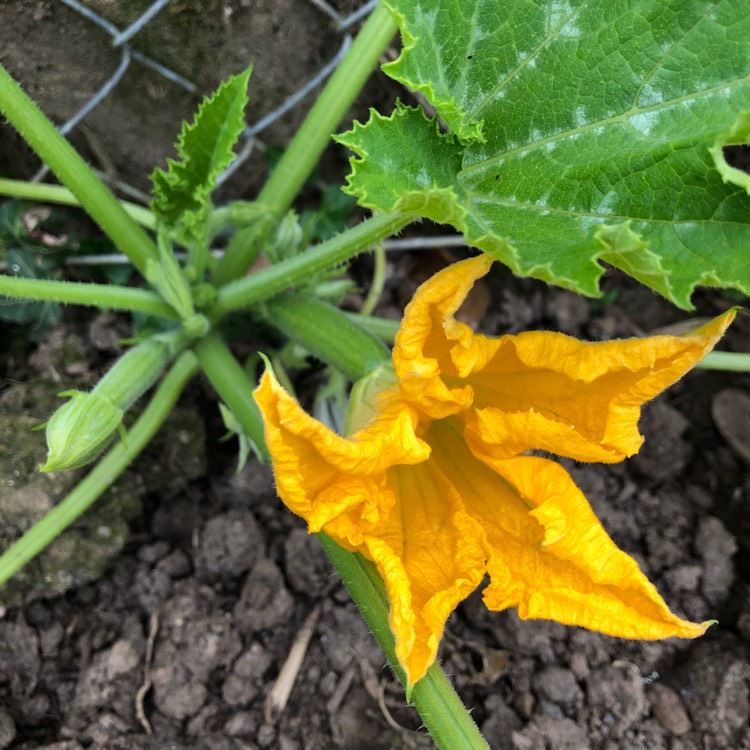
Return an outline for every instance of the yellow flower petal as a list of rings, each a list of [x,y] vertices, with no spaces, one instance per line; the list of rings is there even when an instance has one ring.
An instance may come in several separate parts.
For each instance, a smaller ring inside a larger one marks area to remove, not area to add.
[[[394,362],[405,397],[432,417],[444,417],[472,405],[477,416],[470,429],[495,457],[507,458],[535,448],[583,461],[617,462],[637,452],[643,440],[637,428],[641,405],[678,380],[711,350],[735,316],[733,309],[686,336],[663,336],[598,343],[583,342],[559,333],[535,332],[493,338],[477,334],[453,317],[475,280],[489,269],[487,262],[480,258],[454,264],[427,281],[416,293],[405,314],[394,351]]]
[[[476,279],[486,274],[492,262],[484,255],[453,265],[434,275],[418,289],[405,311],[401,327],[396,337],[393,353],[394,366],[404,395],[424,413],[434,418],[449,416],[471,405],[473,392],[470,386],[463,386],[457,381],[450,388],[442,376],[458,374],[449,356],[453,343],[447,339],[444,330],[445,323],[452,321],[456,332],[461,329],[472,330],[453,320],[453,315],[466,297]]]
[[[392,502],[377,489],[383,485],[384,470],[395,463],[417,463],[429,456],[429,447],[414,434],[415,414],[399,401],[391,405],[386,404],[377,422],[358,431],[350,440],[344,439],[304,412],[297,402],[283,390],[269,368],[264,374],[254,396],[264,416],[266,441],[271,455],[279,495],[290,509],[307,520],[311,532],[319,531],[327,521],[338,516],[351,507],[360,507],[363,515],[377,518],[381,511],[380,504]]]
[[[375,420],[346,441],[306,414],[282,388],[268,370],[254,394],[264,416],[267,443],[271,453],[279,496],[292,511],[306,518],[310,531],[323,530],[348,550],[360,552],[376,564],[386,584],[391,604],[390,621],[396,637],[398,657],[412,683],[419,679],[434,660],[448,614],[480,583],[485,571],[481,527],[462,511],[460,497],[429,459],[430,447],[410,430],[412,414],[408,405],[395,399],[381,401],[383,409]]]
[[[488,466],[462,454],[465,448],[459,431],[447,429],[445,422],[427,436],[434,450],[430,460],[443,468],[455,462],[451,477],[467,512],[484,530],[488,552],[487,570],[491,580],[484,592],[485,602],[490,609],[517,607],[521,617],[551,619],[622,637],[651,639],[671,636],[694,637],[703,633],[710,623],[696,624],[685,621],[674,615],[631,557],[617,548],[601,526],[586,499],[563,468],[552,461],[535,457],[521,457],[493,462]]]
[[[643,441],[637,427],[642,405],[679,379],[711,350],[736,315],[731,310],[700,329],[684,336],[663,336],[596,343],[582,342],[561,334],[535,332],[506,337],[493,358],[481,372],[472,373],[467,379],[475,391],[476,422],[474,428],[479,438],[491,447],[495,456],[510,457],[531,449],[541,449],[582,461],[616,462],[637,453]]]
[[[488,270],[490,261],[478,257],[444,270],[421,287],[407,309],[392,357],[398,381],[376,394],[359,413],[367,423],[345,440],[303,412],[267,370],[255,395],[263,414],[279,495],[292,510],[306,518],[311,532],[323,529],[338,543],[375,561],[388,589],[397,655],[413,685],[435,659],[447,617],[489,572],[490,582],[483,595],[490,609],[518,608],[521,617],[552,619],[624,637],[650,638],[699,636],[710,623],[692,624],[673,614],[632,558],[614,546],[570,476],[559,465],[545,459],[518,455],[532,447],[587,460],[616,461],[636,451],[642,439],[636,428],[641,404],[679,378],[712,347],[735,314],[730,311],[691,335],[587,344],[559,334],[533,333],[493,338],[479,335],[453,317],[475,280]]]
[[[446,621],[454,608],[480,584],[485,572],[485,554],[482,528],[464,511],[462,499],[448,479],[429,460],[417,466],[399,466],[388,471],[388,481],[396,499],[394,506],[383,523],[368,530],[358,551],[375,562],[388,590],[390,604],[390,624],[396,640],[396,654],[406,673],[410,685],[419,680],[435,660]],[[324,528],[333,538],[338,538],[339,522],[333,522]]]

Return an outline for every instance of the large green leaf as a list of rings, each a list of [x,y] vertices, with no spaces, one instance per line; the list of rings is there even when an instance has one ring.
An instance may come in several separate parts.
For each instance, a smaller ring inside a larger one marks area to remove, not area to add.
[[[384,68],[391,76],[426,95],[449,130],[443,133],[419,111],[400,106],[390,119],[375,115],[339,139],[356,153],[348,188],[367,207],[383,211],[415,210],[464,231],[469,242],[508,264],[517,274],[532,276],[594,296],[605,261],[619,267],[686,309],[696,284],[733,287],[750,294],[750,180],[724,162],[721,145],[747,142],[750,125],[750,12],[742,0],[387,0],[402,30],[405,48],[398,60]]]
[[[220,174],[234,158],[233,149],[244,127],[244,110],[248,102],[247,93],[248,83],[252,68],[222,83],[216,92],[202,102],[193,123],[184,123],[177,143],[178,161],[168,159],[168,170],[155,169],[151,177],[154,187],[151,208],[156,215],[160,226],[168,230],[175,230],[182,241],[189,240],[194,227],[199,227],[210,207],[210,195]]]

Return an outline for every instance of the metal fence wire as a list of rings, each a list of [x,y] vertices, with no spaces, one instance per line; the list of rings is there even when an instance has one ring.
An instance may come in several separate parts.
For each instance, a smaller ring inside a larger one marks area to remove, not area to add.
[[[116,68],[92,96],[85,101],[66,121],[59,125],[59,131],[67,136],[111,95],[120,83],[131,65],[143,65],[155,72],[171,86],[178,87],[191,94],[197,94],[197,85],[161,62],[133,48],[130,42],[151,23],[156,16],[164,11],[173,0],[156,0],[129,25],[121,29],[98,13],[77,0],[57,0],[109,35],[111,47],[120,53],[120,61]],[[288,96],[279,106],[245,129],[236,159],[219,179],[219,185],[227,180],[229,176],[238,170],[251,154],[258,135],[298,105],[307,97],[335,70],[351,43],[350,30],[376,7],[378,0],[370,0],[348,15],[343,15],[324,0],[305,0],[326,17],[326,21],[341,38],[340,46],[334,55],[307,80]],[[117,187],[131,197],[142,200],[146,198],[140,191],[118,182]],[[49,169],[43,165],[33,177],[33,181],[41,181],[47,176]]]
[[[42,0],[32,10],[31,3],[18,2],[16,7],[33,15],[31,29],[55,21],[62,30],[62,19],[55,11],[63,5],[80,16],[84,24],[105,32],[94,40],[88,33],[88,43],[108,44],[111,49],[102,59],[110,59],[112,49],[120,58],[106,79],[98,87],[70,112],[70,105],[80,94],[73,82],[65,78],[66,118],[57,128],[66,136],[87,127],[86,118],[103,106],[123,82],[126,72],[131,71],[138,75],[138,66],[145,66],[168,86],[185,93],[192,103],[191,110],[199,93],[207,93],[212,89],[204,81],[199,85],[160,60],[133,48],[132,43],[161,14],[168,13],[170,4],[175,15],[181,13],[187,5],[186,0],[155,0],[134,20],[122,28],[101,14],[110,4],[114,8],[118,3],[89,1],[88,5],[78,0]],[[284,10],[297,9],[320,15],[321,27],[332,31],[334,42],[327,47],[336,51],[310,73],[302,60],[304,80],[288,92],[279,104],[247,126],[242,134],[235,159],[217,181],[219,187],[242,168],[259,143],[258,136],[295,109],[301,120],[304,103],[336,69],[352,42],[351,36],[378,4],[378,0],[338,0],[339,5],[347,7],[351,12],[343,13],[324,0],[198,0],[201,13],[226,14],[238,9],[251,14],[273,14],[283,19]],[[450,235],[387,240],[386,247],[391,250],[401,250],[465,245],[463,236]],[[109,173],[100,173],[121,195],[145,204],[149,203],[150,197],[132,184]],[[121,264],[126,259],[121,254],[69,256],[67,264]],[[43,49],[39,48],[40,65],[27,66],[27,86],[40,69],[39,77],[56,63],[45,60]],[[236,50],[231,62],[236,71],[249,62]],[[49,169],[43,165],[31,179],[38,182],[48,177]],[[216,50],[216,58],[210,62],[213,69],[221,55],[231,54],[232,50]],[[179,120],[169,132],[170,146],[175,140]],[[2,24],[0,24],[0,59],[7,65],[2,48]],[[5,21],[3,3],[8,0],[0,0],[0,21]],[[277,53],[270,44],[264,53],[274,57]],[[109,156],[100,152],[96,155],[106,164]],[[97,62],[85,59],[83,63],[93,67]],[[252,100],[253,84],[257,84],[254,73],[250,91]],[[144,76],[135,79],[139,87]],[[147,113],[139,113],[142,119],[147,119]],[[60,50],[63,61],[67,52]],[[421,96],[410,93],[423,103]],[[16,55],[25,55],[23,48]],[[32,48],[26,47],[26,55]]]

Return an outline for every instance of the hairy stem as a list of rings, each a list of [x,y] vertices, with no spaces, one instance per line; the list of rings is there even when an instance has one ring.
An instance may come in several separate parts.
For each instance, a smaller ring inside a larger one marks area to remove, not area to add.
[[[297,285],[313,276],[348,260],[406,226],[418,217],[408,214],[379,214],[353,228],[290,259],[276,264],[250,276],[236,280],[219,289],[215,305],[208,313],[210,318],[215,321],[232,311],[248,307],[268,299],[286,289]]]
[[[171,320],[177,320],[178,316],[173,309],[154,293],[146,290],[129,288],[116,285],[42,280],[0,275],[0,294],[10,297],[81,305],[127,311],[136,311],[162,317]]]
[[[12,125],[57,176],[71,191],[83,207],[120,250],[126,254],[141,273],[145,273],[146,260],[157,257],[156,248],[148,236],[128,214],[116,198],[37,106],[0,64],[0,110]]]
[[[195,345],[194,350],[202,369],[218,394],[242,426],[247,436],[253,441],[259,454],[267,460],[269,456],[265,443],[262,417],[252,395],[256,385],[235,358],[221,337],[217,333],[213,332],[205,336]]]
[[[326,85],[259,195],[258,202],[270,206],[278,220],[285,213],[314,168],[336,129],[347,113],[398,28],[385,6],[379,5],[362,28],[338,68]],[[240,229],[233,237],[215,275],[215,283],[220,286],[240,277],[249,267],[257,238],[251,229]]]

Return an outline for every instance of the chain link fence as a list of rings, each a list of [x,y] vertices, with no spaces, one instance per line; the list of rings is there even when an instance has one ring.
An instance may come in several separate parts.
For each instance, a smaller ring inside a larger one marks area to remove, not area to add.
[[[336,6],[326,0],[159,0],[149,3],[114,0],[49,0],[35,3],[5,0],[0,10],[0,59],[66,135],[84,152],[120,194],[146,203],[147,174],[170,153],[182,119],[191,115],[198,100],[222,80],[252,62],[255,66],[250,92],[249,125],[244,131],[237,158],[220,182],[243,168],[263,133],[283,144],[308,109],[303,104],[335,69],[348,48],[355,30],[377,4],[377,0],[340,0]],[[41,180],[47,176],[47,168],[38,164],[23,177]],[[13,155],[0,153],[0,160],[7,159],[14,173]]]

